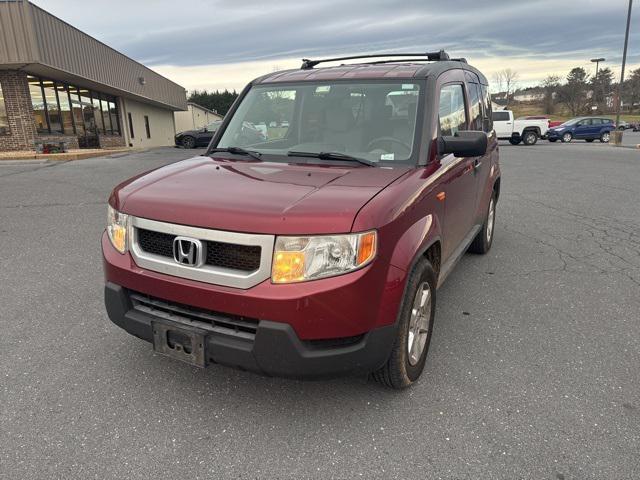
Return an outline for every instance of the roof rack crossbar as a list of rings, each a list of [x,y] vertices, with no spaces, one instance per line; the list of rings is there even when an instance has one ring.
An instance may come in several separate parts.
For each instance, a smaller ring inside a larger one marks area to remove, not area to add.
[[[302,64],[301,69],[304,70],[311,69],[321,63],[346,60],[369,58],[392,57],[420,57],[420,60],[425,61],[445,61],[450,59],[448,54],[443,50],[435,52],[411,53],[392,53],[372,54],[352,56],[331,58],[316,60],[306,59],[302,59]]]

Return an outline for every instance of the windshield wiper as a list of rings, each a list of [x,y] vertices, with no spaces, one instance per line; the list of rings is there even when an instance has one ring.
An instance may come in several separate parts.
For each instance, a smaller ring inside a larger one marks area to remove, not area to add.
[[[372,167],[376,167],[375,163],[365,159],[338,152],[312,152],[292,151],[288,151],[286,155],[291,156],[306,157],[317,158],[325,160],[331,160],[348,161],[355,162]]]
[[[226,152],[234,154],[243,155],[249,156],[257,160],[262,161],[261,157],[261,153],[254,151],[247,150],[243,148],[234,146],[219,148],[214,148],[210,150],[211,153],[220,152]]]

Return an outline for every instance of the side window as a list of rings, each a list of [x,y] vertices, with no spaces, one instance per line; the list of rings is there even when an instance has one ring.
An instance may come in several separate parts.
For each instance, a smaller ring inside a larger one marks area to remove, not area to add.
[[[480,85],[476,83],[468,83],[469,98],[470,108],[470,130],[482,131],[482,107],[481,109],[482,99],[481,94]]]
[[[439,108],[439,119],[441,135],[446,136],[453,135],[459,131],[463,130],[467,130],[467,123],[464,98],[462,85],[458,84],[444,85],[440,91]]]
[[[492,112],[492,108],[491,97],[487,85],[482,84],[481,87],[481,94],[483,101],[484,110],[483,117],[483,130],[488,133],[493,130]]]
[[[595,126],[598,125],[598,126],[602,124],[603,123],[601,119],[592,119],[591,122],[591,124]]]
[[[492,113],[491,117],[493,121],[509,121],[510,117],[508,112],[497,111]]]

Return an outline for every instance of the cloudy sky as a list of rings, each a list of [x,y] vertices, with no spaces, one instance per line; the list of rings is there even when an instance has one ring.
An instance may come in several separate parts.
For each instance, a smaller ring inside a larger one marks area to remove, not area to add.
[[[491,79],[493,71],[509,67],[519,72],[520,86],[534,85],[551,72],[563,76],[574,66],[581,66],[593,72],[589,58],[606,57],[608,65],[619,75],[628,0],[529,0],[525,1],[481,0],[276,0],[266,1],[244,0],[33,0],[35,4],[190,89],[240,89],[252,78],[275,69],[299,67],[301,57],[317,57],[367,52],[418,51],[445,49],[455,56],[465,56]],[[631,68],[640,67],[640,5],[634,5],[628,58]]]

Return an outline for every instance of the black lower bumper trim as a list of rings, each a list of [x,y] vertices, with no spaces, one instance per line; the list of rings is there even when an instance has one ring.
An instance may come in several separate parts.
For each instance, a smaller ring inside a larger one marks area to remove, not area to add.
[[[319,378],[353,374],[369,373],[382,367],[389,357],[396,333],[395,325],[377,328],[366,333],[355,343],[349,342],[344,346],[331,346],[324,348],[300,340],[291,326],[287,324],[265,320],[259,320],[254,339],[226,335],[203,324],[197,326],[206,330],[206,354],[208,363],[213,362],[269,375],[296,378]],[[138,310],[134,308],[128,291],[122,287],[108,282],[105,287],[105,304],[109,317],[114,323],[135,336],[149,342],[153,342],[153,334],[151,322],[158,319],[152,312]],[[193,320],[174,316],[171,320],[177,324],[182,323],[187,326],[194,326]]]

